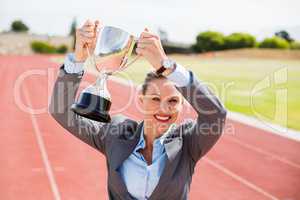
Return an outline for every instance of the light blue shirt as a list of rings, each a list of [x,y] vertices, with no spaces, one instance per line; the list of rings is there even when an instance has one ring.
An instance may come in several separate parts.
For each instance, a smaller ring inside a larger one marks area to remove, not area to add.
[[[144,149],[146,145],[143,132],[142,132],[138,143],[131,155],[122,163],[118,170],[126,186],[129,193],[136,199],[141,200],[148,199],[152,193],[156,186],[164,169],[167,158],[167,155],[164,147],[163,142],[162,136],[154,140],[153,145],[152,160],[152,164],[148,165],[142,154],[137,151],[141,149]]]

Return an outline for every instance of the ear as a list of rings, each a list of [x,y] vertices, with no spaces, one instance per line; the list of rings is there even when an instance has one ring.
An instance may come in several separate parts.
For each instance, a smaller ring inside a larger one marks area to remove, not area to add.
[[[184,100],[185,100],[183,96],[181,94],[181,99],[180,97],[181,101],[181,105],[183,106],[184,104]]]
[[[143,104],[144,99],[144,95],[143,94],[139,94],[141,95],[138,95],[138,100],[140,104]]]

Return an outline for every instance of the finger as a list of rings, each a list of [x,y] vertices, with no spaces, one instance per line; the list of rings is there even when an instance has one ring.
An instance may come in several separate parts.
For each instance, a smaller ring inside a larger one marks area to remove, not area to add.
[[[145,32],[145,31],[141,33],[141,38],[154,38],[158,39],[160,38],[156,35],[149,32]]]
[[[93,43],[94,41],[94,39],[92,38],[82,37],[81,41],[83,42],[81,43]]]
[[[146,26],[142,32],[143,33],[150,33],[149,29],[148,29]]]
[[[141,39],[137,44],[137,46],[147,48],[155,48],[153,47],[157,46],[157,40],[154,38],[150,38],[152,39]]]
[[[99,20],[96,20],[95,23],[95,28],[100,27],[100,25],[101,25]]]
[[[87,32],[94,32],[95,31],[95,27],[93,26],[85,26],[80,30]]]
[[[142,37],[155,37],[155,35],[149,32],[147,32],[143,31],[141,34]]]
[[[97,34],[98,33],[102,26],[101,22],[98,20],[95,21],[95,26],[94,30]]]
[[[80,43],[82,44],[86,47],[90,47],[94,44],[91,42],[84,42]]]
[[[139,42],[137,45],[137,47],[141,48],[145,48],[143,49],[148,48],[153,48],[155,46],[154,43],[150,42]]]
[[[142,38],[144,39],[139,39],[137,43],[138,44],[154,44],[155,42],[155,38],[154,40],[152,39],[148,39]]]
[[[86,26],[82,27],[82,31],[87,32],[95,32],[95,33],[99,32],[100,28],[101,30],[101,25],[99,21],[96,21],[94,26]]]
[[[138,48],[144,49],[146,46],[146,44],[140,43],[138,43],[137,45],[137,49]]]
[[[96,33],[93,31],[88,31],[90,30],[87,31],[83,29],[81,29],[80,32],[80,34],[85,35],[87,35],[89,38],[92,34],[93,35]]]
[[[97,30],[98,26],[97,27],[94,23],[94,25],[84,26],[80,29],[83,31],[88,32],[95,32]]]
[[[82,27],[82,29],[84,29],[92,31],[95,29],[96,25],[97,24],[93,23],[91,24],[87,24]],[[99,25],[98,23],[97,27]]]
[[[140,38],[138,41],[138,43],[154,43],[158,40],[157,39],[152,37],[150,38]]]
[[[136,48],[136,53],[141,56],[145,55],[146,51],[145,49],[141,48],[137,47],[139,48]]]
[[[80,35],[81,28],[76,28],[76,37]]]
[[[81,31],[80,34],[82,37],[93,38],[95,38],[95,33],[93,32],[87,32]]]
[[[95,24],[92,20],[88,19],[89,20],[86,20],[83,26],[94,26]]]

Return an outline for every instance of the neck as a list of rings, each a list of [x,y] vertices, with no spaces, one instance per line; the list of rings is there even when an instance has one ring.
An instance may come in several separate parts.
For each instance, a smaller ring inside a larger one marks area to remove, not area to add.
[[[150,147],[150,149],[153,145],[154,140],[157,138],[159,138],[162,134],[159,133],[156,128],[153,124],[146,121],[144,121],[144,134],[146,143],[146,147]]]

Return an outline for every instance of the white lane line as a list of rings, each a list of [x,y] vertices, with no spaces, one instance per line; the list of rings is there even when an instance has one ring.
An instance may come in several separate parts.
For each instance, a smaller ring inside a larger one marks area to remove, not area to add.
[[[238,175],[227,169],[221,165],[211,160],[206,157],[205,156],[202,160],[206,162],[227,175],[238,181],[246,186],[268,198],[274,200],[278,200],[280,199],[276,197],[267,192],[261,188],[250,182]]]
[[[60,200],[61,198],[56,181],[54,175],[53,171],[50,164],[43,139],[41,135],[41,131],[40,131],[35,115],[29,112],[34,130],[34,134],[35,134],[39,149],[41,153],[42,159],[45,166],[47,175],[50,183],[51,189],[53,193],[54,197],[55,200]],[[32,103],[29,97],[28,92],[28,91],[25,85],[24,84],[24,88],[23,92],[25,97],[25,102],[26,100],[31,109],[32,107]]]
[[[258,129],[266,131],[268,133],[276,134],[276,135],[293,140],[299,142],[300,142],[300,131],[295,130],[280,126],[280,125],[269,122],[262,120],[259,119],[254,116],[249,116],[239,113],[231,111],[229,112],[228,113],[228,118],[230,118],[232,120],[245,124],[249,126],[254,127]]]
[[[229,140],[238,144],[243,147],[264,155],[267,156],[272,157],[270,158],[275,159],[293,167],[300,169],[300,165],[282,157],[276,155],[266,151],[258,147],[256,147],[252,145],[247,144],[235,138],[231,137],[224,137],[225,140]]]

